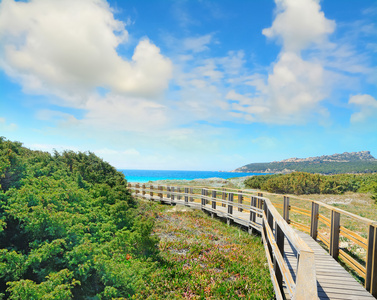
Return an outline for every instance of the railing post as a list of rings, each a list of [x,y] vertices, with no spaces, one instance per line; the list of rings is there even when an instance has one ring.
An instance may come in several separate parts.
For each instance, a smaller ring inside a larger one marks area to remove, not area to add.
[[[230,225],[231,225],[231,224],[233,220],[231,217],[233,213],[233,205],[231,204],[233,201],[233,193],[229,193],[228,196],[228,201],[227,214],[228,212],[227,219],[227,224]]]
[[[174,196],[175,187],[172,187],[170,188],[172,193],[171,194],[171,202],[175,200],[175,194]]]
[[[368,246],[367,250],[366,269],[366,275],[365,286],[366,290],[370,292],[373,296],[377,298],[377,223],[369,225],[368,236]]]
[[[189,189],[190,188],[186,187],[184,189],[185,197],[184,195],[184,200],[186,207],[188,204],[188,195]]]
[[[275,222],[275,237],[276,243],[280,253],[281,253],[282,257],[284,257],[284,233],[281,229],[277,222]],[[277,261],[276,256],[275,254],[274,257],[274,261],[273,259],[275,274],[276,278],[280,288],[280,292],[284,293],[283,288],[283,278],[282,273]]]
[[[192,202],[194,201],[193,197],[194,196],[190,196],[189,201]],[[190,188],[189,190],[191,195],[193,194],[193,188]]]
[[[204,209],[206,202],[206,200],[204,196],[206,196],[206,189],[202,188],[201,194],[202,194],[201,202],[201,206],[202,210]]]
[[[227,196],[225,195],[227,195],[224,188],[221,190],[223,190],[222,195],[222,201],[223,199],[222,207],[226,207],[226,202],[225,204],[226,198]]]
[[[181,188],[179,187],[178,186],[177,191],[178,193],[181,193]],[[177,196],[177,200],[181,200],[181,195],[179,194]]]
[[[285,196],[284,195],[283,210],[283,217],[285,221],[289,224],[289,208],[290,210],[289,203],[289,197]]]
[[[135,188],[135,192],[136,194],[140,193],[139,186],[138,182],[137,184],[136,182]]]
[[[273,216],[270,211],[271,210],[267,209],[267,220],[272,232],[274,231],[274,221]]]
[[[268,238],[266,226],[267,227],[268,225],[273,233],[273,228],[272,221],[273,223],[273,218],[270,217],[270,214],[269,209],[267,205],[264,205],[263,209],[266,217],[266,220],[263,216],[262,220],[263,220],[264,231],[265,229],[264,234],[265,234],[268,251],[269,254],[272,261],[274,260],[274,257],[270,240]]]
[[[329,252],[332,257],[337,260],[338,259],[339,251],[339,242],[340,222],[340,213],[337,212],[333,210],[331,212],[331,223],[330,242],[330,247]]]
[[[319,206],[317,203],[313,202],[312,203],[311,217],[310,228],[310,236],[315,240],[317,239],[318,229],[318,222],[319,210]]]
[[[295,300],[304,299],[308,299],[317,300],[318,298],[317,284],[315,266],[315,261],[314,252],[305,251],[301,251],[298,258],[298,262],[296,280],[296,286],[295,293],[292,299]]]
[[[150,187],[150,200],[153,200],[153,185],[150,185],[149,189]]]
[[[253,196],[251,196],[250,203],[250,221],[254,223],[255,223],[256,218],[256,214],[255,211],[251,210],[254,208],[255,210],[256,206],[256,198]]]
[[[159,192],[160,191],[158,195],[160,199],[161,202],[163,199],[163,187],[159,185],[158,188]]]
[[[211,217],[213,218],[215,214],[216,206],[216,193],[217,195],[216,191],[212,191],[212,209],[213,211],[211,213]]]
[[[261,197],[259,198],[258,198],[258,208],[261,209],[262,209],[263,205],[263,200],[261,199],[259,199],[263,197],[263,193],[258,193],[258,197]]]
[[[168,186],[166,187],[167,193],[167,198],[171,198],[170,187]]]
[[[145,184],[142,184],[142,195],[145,196],[146,192],[145,190],[146,188]],[[145,198],[145,197],[144,196],[144,198]]]
[[[240,189],[238,192],[238,202],[241,206],[243,202],[243,197],[242,192]],[[238,207],[238,211],[241,212],[244,210],[240,207]]]

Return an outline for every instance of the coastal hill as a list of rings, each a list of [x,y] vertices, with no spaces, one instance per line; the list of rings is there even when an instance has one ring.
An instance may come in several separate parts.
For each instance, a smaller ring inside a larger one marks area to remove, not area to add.
[[[267,163],[252,163],[236,169],[231,172],[244,172],[267,173],[288,173],[296,171],[327,174],[352,173],[372,173],[377,172],[377,160],[370,153],[370,151],[361,151],[359,152],[345,152],[341,154],[325,155],[316,157],[302,158],[291,158],[280,161],[275,161]]]

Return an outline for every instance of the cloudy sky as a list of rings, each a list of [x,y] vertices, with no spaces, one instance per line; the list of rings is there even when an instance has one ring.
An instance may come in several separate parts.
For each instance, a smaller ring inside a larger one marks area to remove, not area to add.
[[[77,151],[92,151],[120,169],[230,170],[252,162],[263,162],[299,157],[367,150],[377,157],[377,2],[373,0],[274,0],[180,0],[141,1],[67,0],[36,0],[24,1],[2,0],[0,4],[0,136],[23,142],[29,148],[48,151],[70,149]]]

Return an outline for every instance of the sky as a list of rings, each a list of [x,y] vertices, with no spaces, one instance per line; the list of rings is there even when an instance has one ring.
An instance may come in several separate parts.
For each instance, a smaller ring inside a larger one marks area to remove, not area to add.
[[[0,5],[0,135],[12,141],[20,141],[28,148],[46,151],[58,150],[91,151],[119,169],[178,170],[231,170],[249,163],[276,161],[293,157],[307,157],[368,150],[377,158],[377,0],[274,0],[154,0],[105,1],[101,0],[35,0],[25,1],[1,0]]]

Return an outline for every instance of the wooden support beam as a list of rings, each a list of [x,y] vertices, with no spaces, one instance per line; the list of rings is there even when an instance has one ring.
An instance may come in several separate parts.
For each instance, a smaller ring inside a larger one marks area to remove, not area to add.
[[[277,222],[275,222],[275,238],[277,246],[282,257],[284,257],[284,233],[281,229]],[[274,266],[275,276],[279,285],[280,290],[282,294],[284,293],[283,288],[283,279],[282,272],[278,264],[276,259],[277,259],[275,254],[274,257],[274,261],[273,259]]]
[[[228,204],[227,211],[228,215],[227,219],[227,223],[229,226],[232,222],[233,221],[231,217],[230,219],[230,215],[234,214],[233,213],[233,204],[232,206],[233,198],[233,193],[229,193],[228,196]]]
[[[263,193],[258,193],[258,197],[258,201],[257,205],[259,209],[262,209],[263,205],[263,199],[260,199],[259,197],[263,197]]]
[[[329,252],[332,257],[337,260],[339,255],[339,243],[340,223],[340,214],[332,209],[331,214],[331,226],[330,239],[330,243]]]
[[[283,217],[285,221],[289,224],[289,198],[290,197],[284,196],[283,205]]]
[[[140,193],[139,187],[140,187],[138,183],[135,185],[135,192],[136,194]]]
[[[237,192],[239,193],[238,196],[238,203],[241,204],[243,203],[243,198],[242,191],[240,190]],[[242,208],[238,207],[238,211],[242,212],[243,210]]]
[[[185,205],[188,205],[188,200],[189,198],[187,194],[189,193],[189,188],[187,187],[185,187],[184,190],[185,195],[184,198]]]
[[[203,197],[206,196],[206,189],[204,188],[202,188],[201,193],[202,196],[201,201],[201,206],[203,210],[204,208],[206,203],[206,199]]]
[[[193,193],[193,188],[189,188],[189,193],[192,195]],[[190,196],[189,201],[192,202],[194,201],[193,197],[194,196]]]
[[[317,239],[318,229],[319,208],[319,206],[317,203],[313,202],[312,202],[311,216],[310,229],[310,236],[315,240]]]
[[[224,188],[223,189],[222,196],[222,200],[225,201],[226,201],[227,195]],[[226,203],[224,201],[222,204],[222,207],[226,207]]]
[[[256,214],[252,209],[252,208],[256,208],[256,199],[253,195],[251,198],[250,211],[250,221],[254,223],[255,223],[256,219]]]
[[[214,209],[215,211],[216,207],[216,199],[217,193],[216,191],[212,191],[212,209]]]
[[[167,191],[167,198],[171,198],[171,192],[170,194],[171,189],[168,185],[166,189]]]
[[[171,196],[171,201],[174,201],[175,199],[175,195],[173,194],[175,189],[175,187],[171,187],[171,193],[172,191]]]
[[[181,200],[182,196],[179,194],[177,196],[177,200]],[[177,191],[178,193],[181,193],[181,188],[179,187],[178,186]]]
[[[256,212],[252,210],[255,209],[257,205],[257,198],[253,196],[251,196],[250,203],[250,217],[249,219],[251,223],[256,224]],[[250,225],[249,224],[248,233],[251,234],[255,234],[259,231],[255,229],[255,228]]]
[[[366,274],[365,287],[373,296],[377,298],[377,224],[369,224],[368,237],[367,257],[366,262]]]
[[[142,184],[142,195],[144,196],[146,193],[145,188],[146,188],[145,184]]]
[[[216,191],[212,191],[212,209],[215,210],[211,212],[211,217],[213,218],[215,214],[214,212],[216,209]]]

